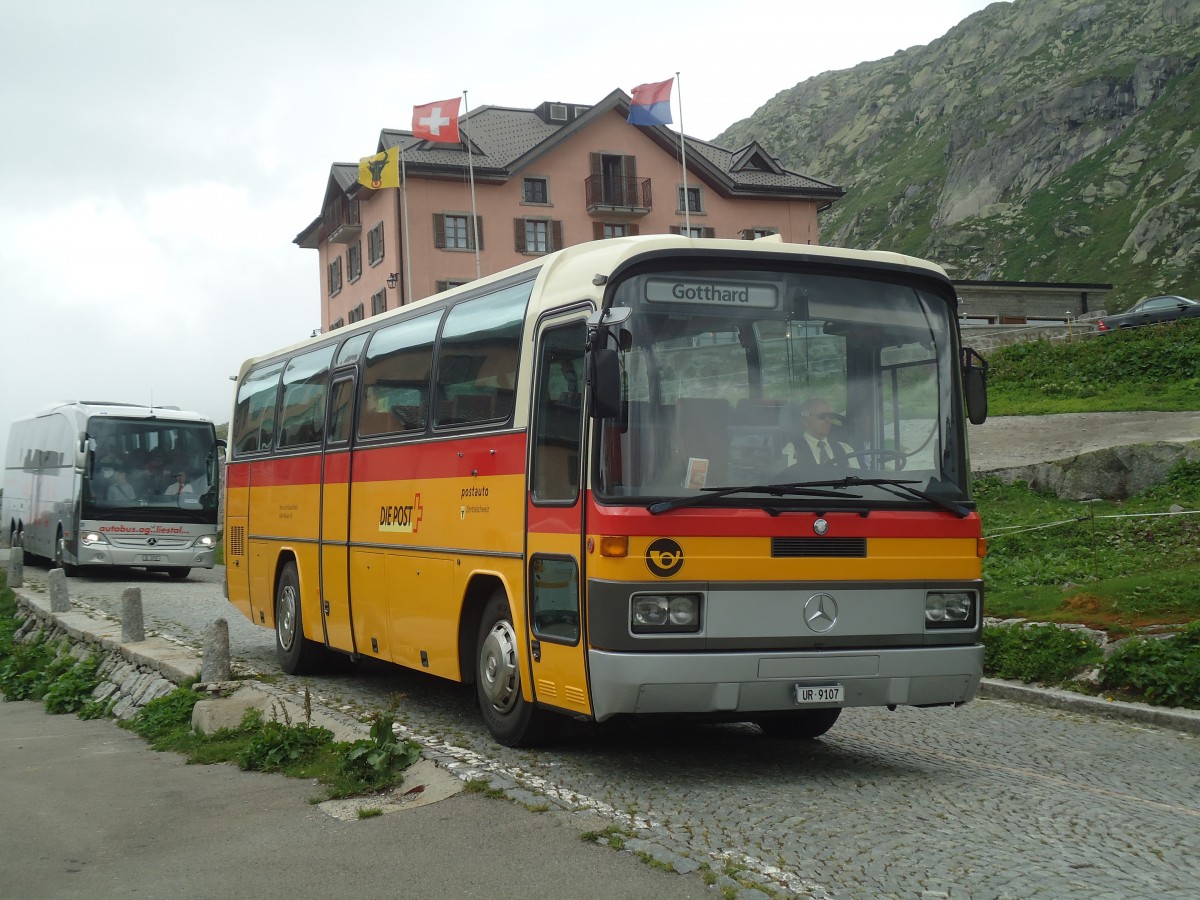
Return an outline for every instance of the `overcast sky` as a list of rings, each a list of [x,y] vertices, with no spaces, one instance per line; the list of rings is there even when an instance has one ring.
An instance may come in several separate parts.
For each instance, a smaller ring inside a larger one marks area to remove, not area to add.
[[[3,3],[0,13],[0,352],[0,449],[13,421],[63,399],[100,399],[179,406],[228,422],[234,375],[243,361],[306,337],[319,325],[320,275],[316,251],[297,248],[291,241],[319,212],[331,164],[372,154],[382,128],[410,128],[412,106],[467,93],[469,104],[532,108],[546,100],[591,104],[616,89],[681,75],[673,107],[690,135],[709,140],[780,92],[820,72],[848,68],[936,38],[986,3],[981,0],[758,0],[657,0],[611,9],[560,1],[331,4],[302,0],[57,0]]]

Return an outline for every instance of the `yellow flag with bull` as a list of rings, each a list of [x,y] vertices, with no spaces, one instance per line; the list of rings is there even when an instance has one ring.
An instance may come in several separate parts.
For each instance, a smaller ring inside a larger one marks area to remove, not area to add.
[[[399,172],[399,154],[398,147],[393,147],[369,157],[361,158],[359,162],[358,182],[366,187],[374,189],[390,188],[398,188],[400,179]]]

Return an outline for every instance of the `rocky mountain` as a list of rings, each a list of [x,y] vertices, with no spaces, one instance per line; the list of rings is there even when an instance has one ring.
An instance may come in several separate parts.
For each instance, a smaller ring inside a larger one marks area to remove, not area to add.
[[[969,17],[939,39],[847,70],[823,73],[775,96],[747,119],[732,125],[714,142],[734,148],[756,138],[793,169],[845,187],[847,195],[821,216],[822,243],[906,252],[938,261],[956,278],[1025,281],[1111,282],[1110,312],[1156,292],[1200,297],[1200,0],[1019,0],[994,3]]]

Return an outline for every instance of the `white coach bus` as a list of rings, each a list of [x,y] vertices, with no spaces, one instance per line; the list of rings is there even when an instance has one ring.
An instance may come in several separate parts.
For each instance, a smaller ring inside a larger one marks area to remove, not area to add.
[[[213,568],[217,534],[219,485],[218,442],[213,422],[201,415],[172,408],[103,402],[70,402],[54,406],[13,424],[7,445],[2,510],[3,533],[11,546],[22,546],[27,557],[45,558],[70,572],[77,566],[136,566],[185,578],[193,567]]]

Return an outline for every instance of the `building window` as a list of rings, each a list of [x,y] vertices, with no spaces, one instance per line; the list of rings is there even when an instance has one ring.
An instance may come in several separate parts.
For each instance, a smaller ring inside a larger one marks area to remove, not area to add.
[[[381,221],[368,232],[368,258],[371,265],[379,263],[384,257],[383,230],[383,224]]]
[[[361,241],[359,241],[349,247],[347,251],[347,273],[348,281],[352,283],[358,280],[362,273],[361,246]]]
[[[377,315],[387,310],[386,289],[382,289],[374,294],[371,299],[372,315]]]
[[[678,225],[672,227],[672,232],[686,237],[697,238],[711,238],[715,237],[715,229],[711,227]]]
[[[635,223],[593,222],[593,239],[598,240],[639,234],[639,226]]]
[[[684,212],[685,208],[685,193],[686,195],[686,211],[694,213],[704,213],[702,204],[701,191],[700,187],[678,187],[678,212]]]
[[[474,250],[478,239],[478,249],[483,250],[483,234],[482,217],[475,217],[475,228],[471,229],[471,217],[465,214],[434,214],[434,246],[439,249]]]
[[[344,318],[340,317],[330,325],[330,330],[333,330],[341,328],[345,326]]]
[[[533,204],[548,204],[548,179],[534,177],[532,178],[524,178],[523,183],[523,202]]]
[[[779,229],[772,227],[761,227],[742,230],[741,235],[742,239],[747,240],[753,240],[775,234],[779,234]]]
[[[360,303],[355,307],[349,311],[348,318],[351,324],[362,320],[365,316],[364,305]]]
[[[520,253],[539,254],[553,252],[563,247],[562,224],[560,220],[532,219],[514,219],[515,249]]]
[[[328,286],[329,296],[334,296],[339,293],[342,287],[342,261],[340,255],[337,258],[328,264]]]
[[[435,283],[435,292],[439,293],[466,284],[468,280],[462,279],[449,279],[445,280],[437,280]]]

